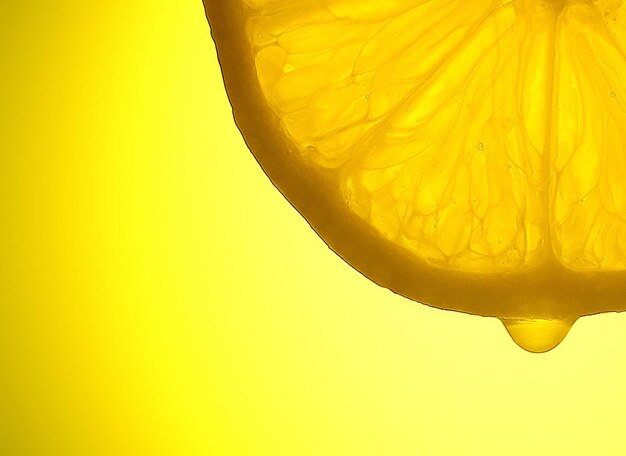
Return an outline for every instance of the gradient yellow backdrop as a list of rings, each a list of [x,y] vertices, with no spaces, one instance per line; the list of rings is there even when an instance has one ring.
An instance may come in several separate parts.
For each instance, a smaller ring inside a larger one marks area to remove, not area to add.
[[[580,320],[560,347],[545,355],[530,355],[513,344],[498,321],[435,310],[408,301],[370,283],[330,252],[262,174],[234,126],[200,0],[114,0],[105,1],[3,2],[0,8],[0,236],[0,455],[382,455],[622,455],[626,453],[626,315],[606,315]]]

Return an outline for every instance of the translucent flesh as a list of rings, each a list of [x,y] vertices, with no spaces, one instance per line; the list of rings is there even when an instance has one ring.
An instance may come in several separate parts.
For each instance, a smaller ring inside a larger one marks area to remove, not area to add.
[[[623,132],[626,121],[626,65],[623,48],[626,20],[622,1],[503,1],[419,0],[413,1],[341,0],[247,0],[247,26],[262,91],[304,160],[333,171],[350,211],[356,212],[383,236],[439,268],[485,273],[531,270],[549,257],[566,269],[577,271],[626,269],[626,139]]]

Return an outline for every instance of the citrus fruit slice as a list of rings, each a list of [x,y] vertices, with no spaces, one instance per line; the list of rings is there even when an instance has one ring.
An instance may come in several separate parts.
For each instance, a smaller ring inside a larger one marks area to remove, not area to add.
[[[626,10],[621,1],[442,0],[211,0],[204,2],[236,122],[254,156],[271,180],[333,250],[371,280],[411,299],[435,307],[500,318],[518,344],[531,351],[543,352],[557,345],[580,315],[626,310],[626,112]]]

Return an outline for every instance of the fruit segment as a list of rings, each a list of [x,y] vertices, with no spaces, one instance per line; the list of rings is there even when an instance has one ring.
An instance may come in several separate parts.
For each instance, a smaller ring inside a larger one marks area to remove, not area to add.
[[[578,270],[624,270],[626,266],[626,84],[623,24],[625,19],[615,11],[597,9],[588,4],[579,3],[566,8],[559,20],[557,81],[558,88],[555,116],[556,129],[554,170],[555,190],[552,207],[555,248],[559,259],[566,267]]]

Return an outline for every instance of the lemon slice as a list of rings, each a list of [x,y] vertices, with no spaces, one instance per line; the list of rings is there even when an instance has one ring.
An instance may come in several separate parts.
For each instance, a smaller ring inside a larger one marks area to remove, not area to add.
[[[626,112],[626,14],[621,1],[442,0],[209,0],[205,5],[236,122],[254,155],[272,181],[334,251],[371,280],[409,298],[439,308],[500,318],[518,344],[531,351],[543,352],[558,345],[578,316],[626,309]]]

